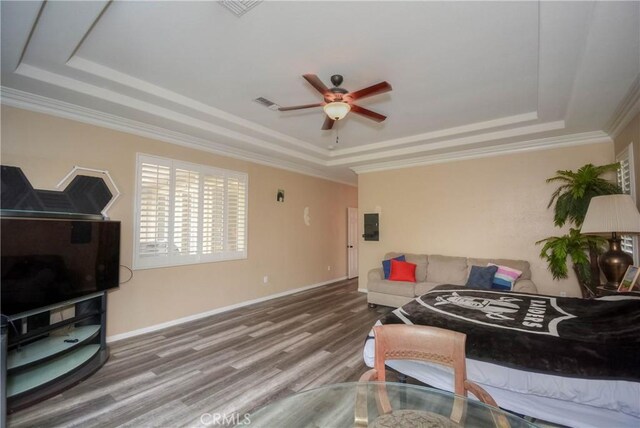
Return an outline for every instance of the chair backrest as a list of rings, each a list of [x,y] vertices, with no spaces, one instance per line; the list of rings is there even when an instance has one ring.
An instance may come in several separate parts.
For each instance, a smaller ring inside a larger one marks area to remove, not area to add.
[[[385,381],[385,360],[418,360],[431,362],[451,367],[454,372],[454,392],[459,395],[467,396],[465,385],[466,375],[465,345],[466,335],[461,333],[434,327],[398,324],[381,325],[373,328],[375,339],[375,368],[379,381]]]

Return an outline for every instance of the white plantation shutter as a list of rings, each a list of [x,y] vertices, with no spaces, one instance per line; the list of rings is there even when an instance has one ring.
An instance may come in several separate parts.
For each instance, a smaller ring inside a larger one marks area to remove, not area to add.
[[[227,216],[228,220],[227,227],[227,246],[230,251],[245,251],[246,221],[246,183],[238,178],[229,178],[227,182],[227,198],[228,202],[227,209]]]
[[[626,150],[620,153],[616,158],[620,165],[617,172],[617,182],[624,193],[630,195],[634,201],[636,200],[635,189],[635,174],[633,160],[633,147],[631,143]],[[634,257],[634,264],[638,264],[638,242],[637,237],[626,235],[621,235],[621,249]]]
[[[224,242],[225,184],[225,180],[223,176],[205,175],[204,179],[203,220],[203,243],[202,248],[203,254],[222,254],[224,250]]]
[[[175,251],[181,255],[193,255],[198,253],[199,203],[200,196],[199,181],[199,172],[180,169],[175,169],[175,176],[174,207],[173,237],[174,247]]]
[[[138,167],[139,184],[138,197],[139,202],[138,243],[138,257],[148,257],[167,256],[169,248],[170,182],[170,166],[156,163],[152,164],[143,162]]]
[[[631,195],[631,171],[629,157],[624,158],[619,160],[620,166],[617,172],[617,178],[618,184],[622,189],[623,193]]]
[[[137,170],[136,221],[134,268],[139,269],[245,258],[247,245],[247,230],[248,176],[242,173],[145,155],[138,155]]]

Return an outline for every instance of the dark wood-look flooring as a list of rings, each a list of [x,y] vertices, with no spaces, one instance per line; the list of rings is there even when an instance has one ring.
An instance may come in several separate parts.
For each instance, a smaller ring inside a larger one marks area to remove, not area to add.
[[[375,320],[391,309],[387,308],[368,309],[365,294],[357,292],[357,280],[340,282],[249,306],[110,344],[111,357],[105,366],[87,380],[57,396],[11,415],[8,419],[10,427],[54,426],[113,427],[122,426],[147,427],[199,426],[202,413],[243,414],[279,398],[321,385],[356,380],[366,369],[361,357],[364,341]]]

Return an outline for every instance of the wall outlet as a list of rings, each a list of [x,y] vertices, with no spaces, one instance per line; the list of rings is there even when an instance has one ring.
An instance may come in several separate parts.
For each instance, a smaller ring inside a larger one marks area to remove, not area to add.
[[[266,284],[268,283],[269,279],[269,277],[265,275],[263,278],[263,283]]]
[[[561,291],[560,294],[561,297],[567,297],[567,295],[565,291]]]
[[[329,266],[331,265],[327,266],[327,270],[330,271],[331,270],[331,266]]]

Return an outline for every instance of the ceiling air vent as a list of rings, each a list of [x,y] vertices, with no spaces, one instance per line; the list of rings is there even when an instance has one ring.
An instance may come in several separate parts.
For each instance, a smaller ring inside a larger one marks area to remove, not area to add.
[[[256,102],[272,110],[278,110],[280,106],[267,99],[263,97],[259,97],[254,100]]]
[[[237,16],[240,17],[251,9],[256,6],[264,0],[223,0],[218,3],[225,7]]]

